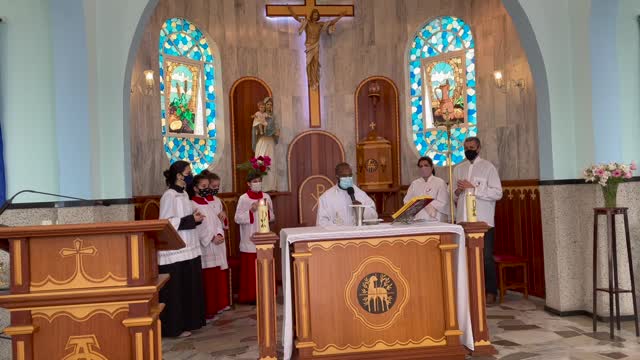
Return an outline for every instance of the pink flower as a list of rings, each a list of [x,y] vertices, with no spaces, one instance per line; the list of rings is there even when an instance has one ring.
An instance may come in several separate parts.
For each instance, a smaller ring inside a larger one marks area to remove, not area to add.
[[[258,168],[259,170],[259,165],[257,163],[253,163],[252,166],[253,168],[257,170]]]
[[[603,168],[599,168],[595,170],[595,175],[599,176],[603,176],[605,172],[605,170]]]
[[[259,167],[259,169],[261,172],[265,172],[267,170],[266,166],[263,165]]]
[[[264,165],[266,166],[270,166],[271,164],[271,159],[267,156],[265,156],[263,162]]]
[[[259,161],[264,161],[264,157],[262,156],[260,156],[256,159]]]
[[[250,163],[253,164],[257,163],[258,160],[254,157],[250,159]]]
[[[612,171],[611,176],[616,177],[622,177],[623,173],[618,169]]]
[[[624,176],[625,179],[630,179],[632,178],[632,174],[631,172],[627,172]]]
[[[637,166],[635,162],[636,161],[632,161],[630,165],[630,169],[633,170],[637,170]]]

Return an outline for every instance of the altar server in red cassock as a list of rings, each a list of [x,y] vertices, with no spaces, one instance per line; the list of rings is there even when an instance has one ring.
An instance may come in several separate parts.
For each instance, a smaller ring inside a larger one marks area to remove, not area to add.
[[[259,200],[266,199],[269,210],[270,223],[274,221],[275,217],[273,210],[272,200],[268,194],[262,192],[262,177],[260,172],[250,172],[247,178],[247,183],[248,189],[246,193],[240,196],[235,214],[235,222],[240,226],[240,285],[238,302],[243,303],[255,303],[256,299],[256,246],[251,240],[251,236],[258,231],[259,226],[258,221],[258,208]]]

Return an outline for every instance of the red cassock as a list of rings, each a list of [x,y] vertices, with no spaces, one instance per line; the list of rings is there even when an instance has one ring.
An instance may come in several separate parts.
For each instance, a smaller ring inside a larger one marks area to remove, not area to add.
[[[221,270],[220,267],[203,269],[203,276],[206,304],[206,318],[209,319],[214,317],[215,315],[226,307],[230,305],[229,284],[229,275],[228,270]]]
[[[238,298],[238,303],[256,303],[256,265],[257,253],[250,253],[240,252],[240,286]]]

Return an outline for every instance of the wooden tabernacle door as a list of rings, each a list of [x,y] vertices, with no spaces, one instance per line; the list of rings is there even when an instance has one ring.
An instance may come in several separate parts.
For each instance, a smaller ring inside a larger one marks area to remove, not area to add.
[[[0,240],[9,242],[11,259],[11,292],[0,295],[0,306],[11,311],[11,324],[4,332],[12,337],[13,358],[18,360],[73,359],[129,359],[144,360],[161,359],[161,327],[159,315],[165,305],[158,302],[158,291],[168,280],[168,275],[158,275],[156,251],[180,248],[186,246],[166,219],[149,221],[0,228]]]

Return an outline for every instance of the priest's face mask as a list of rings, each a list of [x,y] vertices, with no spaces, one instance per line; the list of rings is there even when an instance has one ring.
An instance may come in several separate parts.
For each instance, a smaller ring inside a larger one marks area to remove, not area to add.
[[[336,177],[338,181],[339,186],[343,189],[354,186],[353,185],[353,175],[352,170],[350,166],[342,166],[337,169],[336,173]]]
[[[481,146],[480,145],[477,141],[473,140],[469,140],[464,142],[465,157],[470,161],[474,161],[477,157],[480,151]]]

